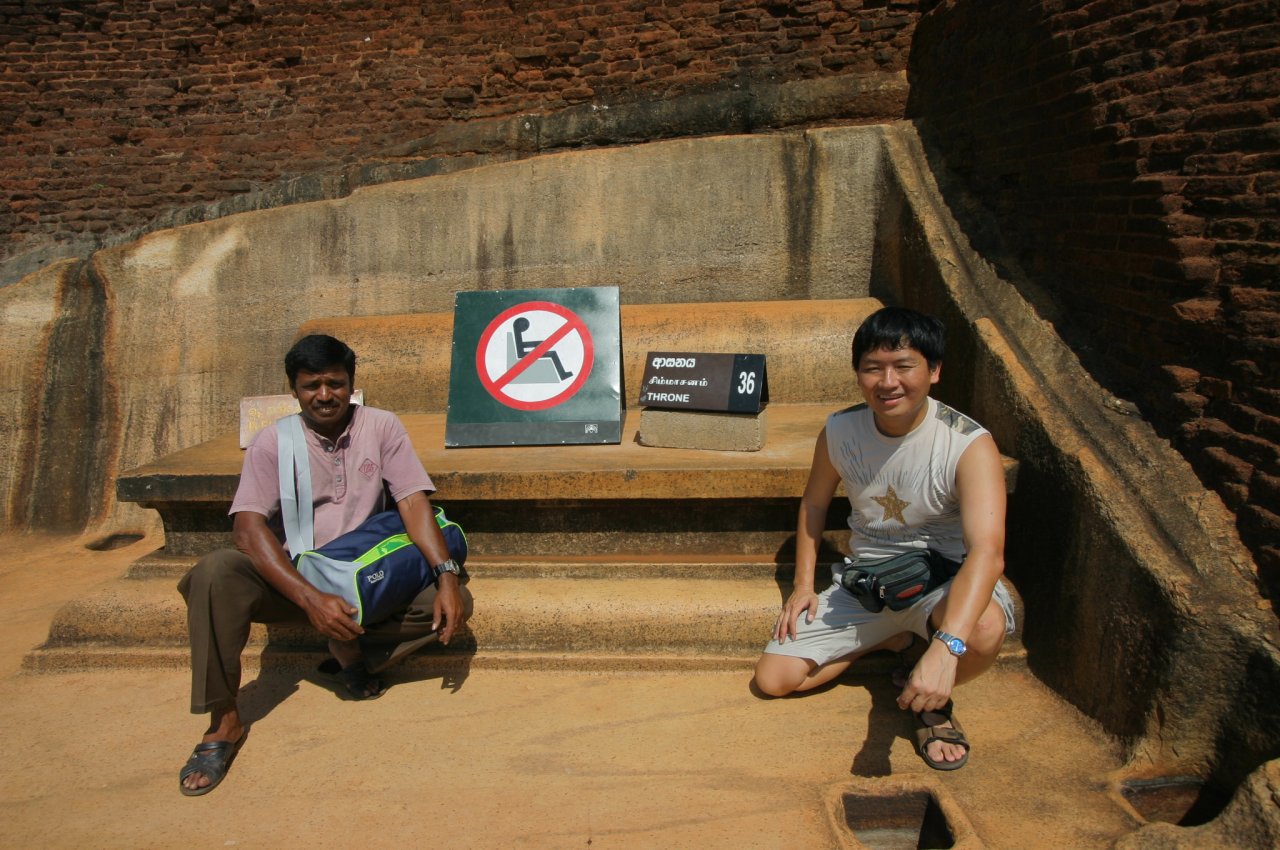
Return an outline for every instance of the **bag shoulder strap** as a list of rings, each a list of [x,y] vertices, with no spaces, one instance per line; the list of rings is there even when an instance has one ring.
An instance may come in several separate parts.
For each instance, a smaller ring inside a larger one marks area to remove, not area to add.
[[[277,420],[278,467],[280,497],[282,518],[286,536],[286,544],[292,559],[313,548],[314,536],[313,503],[309,459],[302,418],[298,413]]]

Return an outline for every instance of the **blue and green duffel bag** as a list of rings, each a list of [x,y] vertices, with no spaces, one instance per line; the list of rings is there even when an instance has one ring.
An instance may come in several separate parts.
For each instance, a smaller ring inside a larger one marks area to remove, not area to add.
[[[357,528],[317,549],[302,552],[295,560],[298,572],[319,590],[340,596],[357,609],[355,620],[362,625],[377,623],[406,608],[419,593],[437,580],[437,575],[410,538],[398,511],[392,510],[375,514]],[[468,551],[466,537],[461,527],[447,518],[440,506],[434,506],[435,517],[443,535],[451,558],[461,566],[465,563]]]

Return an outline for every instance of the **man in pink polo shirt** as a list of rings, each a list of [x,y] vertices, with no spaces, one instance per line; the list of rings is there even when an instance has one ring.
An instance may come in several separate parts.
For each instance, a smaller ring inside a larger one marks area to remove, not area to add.
[[[355,375],[355,353],[339,339],[313,334],[298,341],[284,358],[287,377],[301,408],[312,480],[315,548],[320,548],[384,509],[386,494],[394,501],[409,535],[439,576],[401,613],[384,622],[363,627],[353,618],[358,611],[339,596],[319,591],[297,572],[284,546],[280,512],[277,432],[274,424],[261,431],[246,452],[239,484],[231,509],[235,549],[221,549],[201,559],[177,586],[187,602],[192,655],[192,713],[211,713],[211,724],[180,773],[180,791],[189,797],[209,792],[222,780],[246,735],[236,704],[241,674],[240,655],[248,639],[251,622],[308,622],[327,638],[348,692],[356,699],[377,698],[385,688],[376,674],[437,637],[445,645],[470,615],[472,602],[435,519],[429,496],[435,489],[398,418],[389,412],[349,403]]]

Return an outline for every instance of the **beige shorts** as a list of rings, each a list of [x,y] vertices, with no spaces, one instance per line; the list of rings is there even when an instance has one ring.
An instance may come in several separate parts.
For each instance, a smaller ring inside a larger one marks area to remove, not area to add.
[[[949,592],[950,582],[935,589],[909,608],[897,612],[887,608],[877,613],[868,612],[839,582],[845,564],[838,562],[833,568],[833,584],[818,596],[818,609],[812,622],[806,622],[805,614],[798,617],[796,638],[780,643],[775,639],[769,641],[763,652],[805,658],[821,665],[874,647],[901,633],[912,632],[926,639],[931,635],[928,619],[933,609]],[[1014,611],[1012,598],[1002,582],[998,581],[991,597],[1003,610],[1007,635],[1014,631]]]

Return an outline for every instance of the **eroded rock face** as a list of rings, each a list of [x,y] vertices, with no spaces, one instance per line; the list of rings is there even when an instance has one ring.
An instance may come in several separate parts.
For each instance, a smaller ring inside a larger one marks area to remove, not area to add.
[[[303,322],[326,317],[452,311],[454,292],[477,289],[617,285],[625,303],[865,296],[872,264],[883,129],[862,127],[767,136],[731,136],[551,155],[359,190],[346,198],[237,215],[149,235],[125,246],[99,251],[88,264],[56,266],[0,292],[13,368],[1,388],[12,399],[4,429],[6,518],[12,526],[135,526],[153,520],[136,507],[115,504],[115,473],[235,429],[239,397],[284,391],[281,358]],[[53,505],[70,488],[77,497]]]
[[[113,499],[104,485],[118,438],[118,422],[113,415],[116,405],[116,388],[106,358],[110,311],[105,283],[88,263],[62,262],[35,276],[2,301],[8,364],[4,371],[6,439],[11,448],[0,471],[0,482],[7,493],[5,520],[50,530],[77,531],[104,515]]]
[[[1259,596],[1257,567],[1235,533],[1232,515],[1216,495],[1205,490],[1180,456],[1144,421],[1099,388],[1047,322],[973,251],[937,195],[911,133],[886,137],[894,182],[885,200],[880,239],[894,273],[879,264],[872,276],[897,300],[942,316],[951,331],[946,358],[968,364],[959,376],[944,369],[946,393],[991,430],[1002,450],[1020,460],[1017,491],[1011,500],[1006,547],[1007,572],[1022,592],[1027,611],[1025,636],[1030,670],[1113,734],[1126,755],[1128,776],[1196,776],[1225,800],[1260,763],[1273,756],[1280,713],[1273,696],[1280,688],[1280,635],[1271,606]]]
[[[76,262],[64,261],[29,276],[16,285],[0,289],[0,337],[3,341],[3,355],[0,359],[0,436],[7,448],[0,456],[0,495],[5,525],[26,527],[32,514],[31,497],[37,469],[37,449],[40,439],[49,342],[59,309],[59,292],[66,278],[75,273]]]
[[[1250,850],[1280,846],[1280,760],[1273,760],[1256,769],[1241,785],[1222,813],[1207,824],[1186,827],[1165,823],[1149,824],[1124,837],[1114,845],[1117,850]]]

